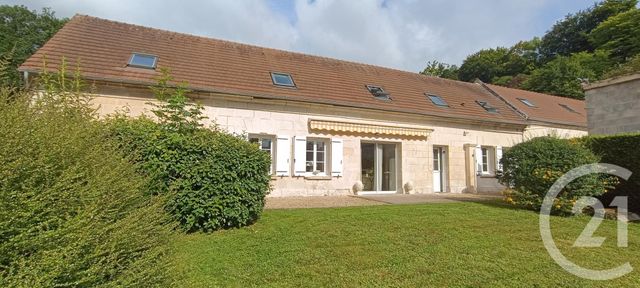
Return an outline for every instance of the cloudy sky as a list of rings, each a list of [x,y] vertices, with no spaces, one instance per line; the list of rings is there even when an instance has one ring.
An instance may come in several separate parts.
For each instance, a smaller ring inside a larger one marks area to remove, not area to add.
[[[257,45],[378,65],[410,71],[420,71],[430,59],[459,65],[467,55],[482,48],[500,46],[509,46],[519,41],[542,35],[554,23],[565,15],[593,5],[594,0],[457,0],[226,0],[168,0],[32,0],[26,1],[0,0],[2,4],[20,4],[38,10],[44,7],[51,7],[59,17],[70,17],[77,13],[169,30]]]

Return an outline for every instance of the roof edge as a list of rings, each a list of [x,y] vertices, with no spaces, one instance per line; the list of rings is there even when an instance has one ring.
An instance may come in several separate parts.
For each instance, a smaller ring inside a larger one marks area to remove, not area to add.
[[[640,79],[640,73],[635,73],[635,74],[619,76],[618,77],[614,77],[602,80],[590,84],[584,85],[582,87],[584,91],[600,88],[608,86],[615,85],[623,83]]]

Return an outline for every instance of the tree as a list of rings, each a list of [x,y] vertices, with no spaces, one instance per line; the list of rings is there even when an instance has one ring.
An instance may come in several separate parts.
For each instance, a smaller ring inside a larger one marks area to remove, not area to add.
[[[479,79],[484,82],[490,83],[493,78],[497,76],[503,76],[503,63],[508,54],[509,50],[503,47],[499,47],[494,49],[483,49],[467,57],[463,62],[458,71],[458,78],[463,81],[472,81],[476,79]]]
[[[633,74],[636,73],[640,73],[640,53],[630,60],[622,64],[621,64],[605,73],[602,77],[603,79],[614,77]]]
[[[47,8],[42,9],[40,13],[28,10],[25,6],[18,6],[0,5],[0,56],[5,58],[10,62],[6,77],[8,84],[18,88],[21,84],[21,78],[16,69],[22,63],[38,49],[62,27],[66,23],[67,19],[59,19],[55,17],[54,12]]]
[[[510,48],[500,47],[489,49],[483,49],[476,53],[471,55],[465,59],[459,69],[458,78],[464,81],[472,81],[475,79],[479,79],[484,82],[491,83],[495,81],[502,82],[506,82],[503,80],[510,77],[512,78],[521,74],[527,74],[538,66],[539,59],[538,48],[540,41],[537,37],[529,41],[523,41],[519,42]]]
[[[619,14],[608,19],[591,32],[589,36],[592,44],[599,49],[607,51],[616,62],[620,63],[626,61],[633,56],[640,53],[640,10],[635,9]]]
[[[558,56],[540,68],[533,71],[531,75],[521,86],[525,89],[545,93],[579,99],[584,99],[584,94],[581,87],[581,81],[598,80],[606,70],[610,68],[612,64],[607,54],[601,50],[595,53],[582,52],[573,54],[570,56]]]
[[[452,65],[435,61],[427,61],[427,66],[420,74],[442,78],[458,80],[458,69],[459,69],[456,65]]]
[[[150,102],[149,104],[154,107],[152,112],[158,119],[162,126],[174,132],[189,133],[197,130],[203,127],[202,121],[208,118],[204,114],[202,105],[189,103],[189,99],[186,95],[191,91],[186,88],[187,84],[182,82],[174,86],[170,83],[174,80],[168,68],[161,68],[161,74],[157,79],[158,83],[154,86],[149,87],[155,96],[161,102],[157,103]]]
[[[601,23],[611,17],[630,10],[634,9],[637,4],[637,0],[608,0],[597,3],[590,8],[580,11],[575,14],[569,14],[563,20],[556,23],[543,37],[540,47],[540,51],[545,61],[550,61],[557,55],[568,56],[573,53],[585,51],[592,52],[596,48],[591,43],[588,38],[589,33]]]

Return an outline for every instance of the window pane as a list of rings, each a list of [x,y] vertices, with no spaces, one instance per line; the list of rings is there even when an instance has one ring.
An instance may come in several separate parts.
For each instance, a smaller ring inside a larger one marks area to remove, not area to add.
[[[311,163],[314,159],[313,158],[313,153],[312,151],[308,151],[306,154],[306,161],[311,161]]]
[[[312,141],[307,141],[306,147],[307,151],[313,151],[314,149],[314,142]]]
[[[259,139],[257,138],[250,138],[249,141],[251,143],[259,143]]]
[[[324,142],[318,141],[317,144],[317,150],[320,151],[324,151],[325,146]]]
[[[313,161],[307,161],[306,164],[306,172],[312,172],[314,171],[313,166]]]
[[[130,66],[134,66],[146,68],[155,68],[155,64],[157,57],[155,56],[150,55],[138,54],[134,53],[131,58],[129,64]]]
[[[316,155],[316,161],[324,161],[324,152],[320,151],[318,151]]]
[[[263,150],[267,150],[269,151],[271,150],[271,146],[272,142],[270,139],[262,139],[261,147]]]
[[[439,150],[437,149],[433,149],[433,170],[435,171],[439,171]]]
[[[322,172],[324,172],[324,163],[322,162],[318,162],[316,165],[316,170]]]
[[[272,79],[274,83],[274,84],[278,85],[289,86],[295,86],[292,79],[290,75],[286,74],[278,73],[272,73]]]
[[[438,106],[442,106],[445,107],[449,105],[440,97],[435,95],[428,95],[428,96],[433,103]]]

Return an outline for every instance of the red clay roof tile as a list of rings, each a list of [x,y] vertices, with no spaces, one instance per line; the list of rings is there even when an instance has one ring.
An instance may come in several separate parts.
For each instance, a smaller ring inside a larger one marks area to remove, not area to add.
[[[176,81],[188,81],[190,89],[332,104],[428,115],[520,124],[524,124],[522,117],[480,85],[426,76],[415,73],[351,62],[236,43],[127,24],[88,16],[76,15],[51,39],[21,66],[20,71],[41,71],[44,56],[50,69],[57,69],[63,56],[71,63],[79,62],[81,72],[85,78],[140,84],[152,84],[159,71],[127,67],[127,62],[133,52],[158,55],[157,67],[170,67]],[[282,72],[291,74],[296,85],[296,89],[274,86],[269,72]],[[392,97],[393,101],[382,101],[374,98],[366,88],[367,84],[383,87]],[[439,95],[449,104],[448,108],[436,107],[423,93]],[[486,101],[499,109],[499,113],[488,113],[474,101]],[[539,116],[553,118],[558,109],[540,111]],[[543,105],[542,99],[549,96],[540,94],[531,99]],[[586,122],[576,116],[570,119],[578,123]],[[566,99],[581,110],[585,106]],[[545,103],[541,110],[550,107],[559,108]]]

